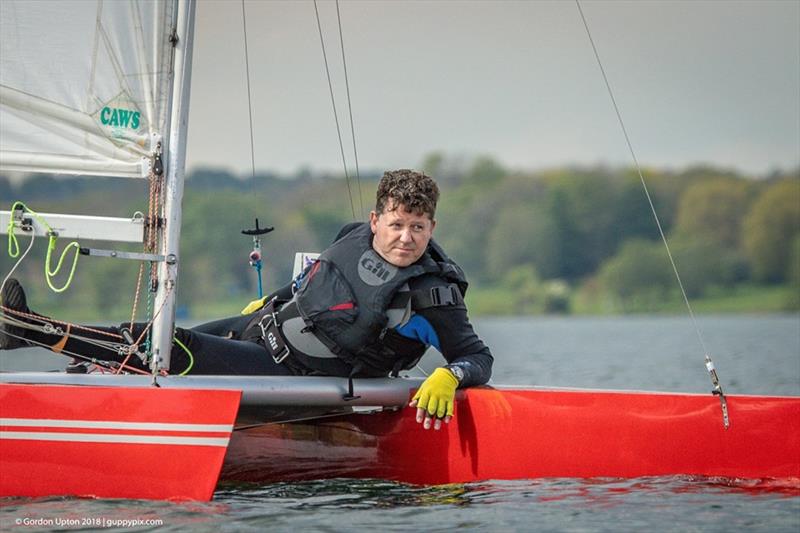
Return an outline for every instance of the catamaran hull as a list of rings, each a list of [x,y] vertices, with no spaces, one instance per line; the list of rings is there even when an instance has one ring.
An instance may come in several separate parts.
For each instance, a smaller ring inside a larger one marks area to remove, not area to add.
[[[172,390],[154,388],[0,384],[0,496],[30,496],[67,495],[112,498],[209,500],[213,494],[233,427],[241,395],[240,391]]]
[[[511,479],[552,477],[629,477],[675,475],[720,476],[730,478],[776,478],[800,485],[800,397],[730,396],[728,400],[732,425],[724,430],[718,398],[706,395],[570,390],[469,389],[459,394],[454,419],[440,431],[421,429],[411,409],[352,415],[313,422],[265,425],[234,432],[223,469],[222,480],[265,482],[339,477],[378,478],[421,484],[444,484],[489,479]]]
[[[457,483],[488,479],[628,477],[682,475],[776,480],[800,487],[800,397],[728,396],[731,427],[725,431],[718,399],[711,395],[560,389],[481,387],[458,392],[454,419],[440,431],[424,430],[406,404],[421,379],[355,380],[355,400],[344,400],[348,380],[337,378],[199,376],[159,378],[160,388],[151,387],[148,377],[38,373],[0,374],[0,496],[87,495],[106,497],[209,500],[218,480],[254,482],[289,481],[329,478],[376,478],[421,484]]]

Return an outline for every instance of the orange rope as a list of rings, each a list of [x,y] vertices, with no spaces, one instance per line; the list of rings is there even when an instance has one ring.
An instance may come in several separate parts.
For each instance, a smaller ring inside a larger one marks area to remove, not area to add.
[[[131,319],[129,327],[132,331],[135,320],[136,312],[138,305],[139,295],[141,287],[141,283],[144,265],[144,263],[140,261],[139,267],[139,271],[137,276],[137,280],[132,311],[131,315]]]

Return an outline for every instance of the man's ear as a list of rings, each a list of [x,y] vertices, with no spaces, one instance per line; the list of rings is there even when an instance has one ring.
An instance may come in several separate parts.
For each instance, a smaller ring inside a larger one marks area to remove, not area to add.
[[[436,220],[434,219],[431,220],[432,224],[431,229],[431,234],[435,228],[436,224]]]
[[[372,233],[375,234],[377,230],[377,226],[379,215],[375,212],[377,211],[372,210],[369,215],[370,225]]]

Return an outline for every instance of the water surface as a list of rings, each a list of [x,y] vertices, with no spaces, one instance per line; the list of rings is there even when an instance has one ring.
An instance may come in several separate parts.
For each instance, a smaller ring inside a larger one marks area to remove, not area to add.
[[[162,531],[355,531],[370,530],[403,531],[640,531],[646,528],[658,531],[800,531],[800,485],[752,480],[714,479],[672,476],[634,479],[557,479],[497,481],[424,487],[374,480],[326,480],[298,483],[220,486],[211,503],[184,503],[58,498],[0,500],[0,531],[75,530],[75,526],[54,524],[78,520],[100,524],[122,519],[161,524],[130,527],[93,527],[103,531],[157,530]],[[539,317],[479,319],[474,324],[495,355],[494,383],[508,384],[692,392],[709,392],[711,385],[703,363],[703,348],[688,317],[642,317],[600,318]],[[715,362],[727,394],[800,395],[800,315],[754,316],[706,316],[698,318],[703,340]],[[0,354],[0,368],[62,368],[63,359],[39,355],[34,349]],[[442,362],[439,355],[429,354],[421,361],[423,369],[430,370]],[[51,526],[16,524],[16,520],[37,519]]]

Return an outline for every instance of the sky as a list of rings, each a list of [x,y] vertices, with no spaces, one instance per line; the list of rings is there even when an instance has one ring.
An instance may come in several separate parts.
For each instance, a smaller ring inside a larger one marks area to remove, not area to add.
[[[491,156],[508,168],[533,170],[565,165],[629,165],[632,161],[579,13],[574,1],[373,1],[341,0],[339,4],[359,169],[418,168],[426,155],[437,150],[451,157]],[[581,4],[638,160],[645,166],[667,170],[708,163],[758,176],[800,166],[800,1],[585,1]],[[315,172],[344,172],[313,1],[245,0],[252,106],[255,169],[291,174],[305,168]],[[225,168],[247,178],[251,173],[250,133],[241,2],[237,0],[200,0],[197,10],[187,161],[189,171],[201,167]],[[349,173],[354,173],[354,158],[335,2],[320,0],[318,6]]]

